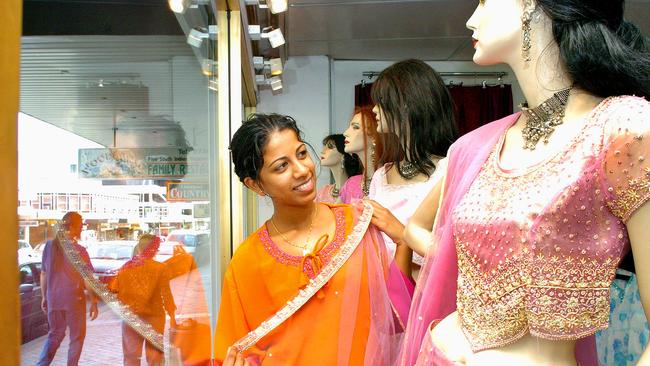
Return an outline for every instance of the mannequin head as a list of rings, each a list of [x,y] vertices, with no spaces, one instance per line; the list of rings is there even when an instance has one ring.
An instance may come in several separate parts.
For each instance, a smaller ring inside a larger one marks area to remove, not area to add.
[[[523,0],[488,0],[480,1],[475,11],[467,23],[467,27],[473,31],[472,37],[475,50],[473,58],[474,62],[480,65],[489,65],[503,63],[511,64],[521,59],[522,37],[522,22],[521,18],[524,11],[524,5]]]
[[[321,165],[329,168],[342,166],[347,176],[357,175],[361,173],[361,165],[358,156],[349,154],[345,152],[345,137],[341,134],[334,134],[328,136],[323,139],[323,148],[320,155],[321,161]]]
[[[552,58],[537,65],[545,69],[558,68],[564,70],[571,84],[597,96],[631,95],[650,97],[650,58],[646,38],[636,26],[624,20],[624,0],[599,1],[595,0],[532,0],[526,9],[524,0],[481,0],[466,26],[472,30],[476,49],[474,61],[479,64],[506,63],[513,67],[522,63],[523,12],[531,12],[531,57],[533,62],[542,57]],[[531,70],[539,75],[547,70]]]
[[[381,144],[377,137],[377,123],[376,116],[371,107],[355,107],[354,113],[347,129],[343,134],[345,138],[345,152],[352,154],[352,152],[364,157],[362,161],[364,167],[368,167],[370,162],[374,160],[376,156],[381,156]]]
[[[373,110],[377,114],[378,130],[382,135],[384,146],[384,153],[381,157],[379,164],[391,163],[398,164],[403,160],[413,163],[422,174],[429,175],[433,169],[433,164],[429,158],[433,155],[446,156],[447,150],[456,137],[456,127],[454,121],[452,99],[441,77],[429,65],[419,60],[411,59],[396,63],[382,71],[373,85],[372,96],[375,106]]]

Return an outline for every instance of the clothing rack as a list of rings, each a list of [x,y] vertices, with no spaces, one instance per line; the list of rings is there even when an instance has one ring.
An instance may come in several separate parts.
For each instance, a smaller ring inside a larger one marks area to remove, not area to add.
[[[502,78],[509,74],[506,72],[500,71],[498,72],[439,72],[438,74],[443,77],[461,77],[484,78],[496,78],[500,81],[498,85],[502,86],[503,84]],[[381,73],[377,71],[365,71],[361,73],[363,77],[360,84],[364,87],[366,83],[365,77],[370,81]],[[455,84],[450,81],[449,85],[451,86],[458,85],[462,87],[463,83]],[[482,83],[483,88],[489,85],[487,83],[484,79]]]
[[[503,78],[509,74],[506,72],[500,71],[498,72],[439,72],[438,75],[445,77],[473,77],[477,78],[481,77],[488,78]],[[369,79],[369,80],[379,75],[381,73],[377,71],[363,71],[362,76]]]

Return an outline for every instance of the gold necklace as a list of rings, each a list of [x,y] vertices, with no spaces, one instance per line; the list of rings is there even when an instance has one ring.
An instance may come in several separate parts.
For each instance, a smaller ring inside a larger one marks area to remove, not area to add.
[[[313,227],[313,223],[318,209],[317,203],[313,212],[307,236],[304,245],[301,246],[293,243],[280,231],[274,221],[273,216],[271,219],[271,223],[274,229],[281,237],[286,243],[294,247],[298,248],[302,250],[302,255],[304,256],[308,254],[307,246],[309,243]]]

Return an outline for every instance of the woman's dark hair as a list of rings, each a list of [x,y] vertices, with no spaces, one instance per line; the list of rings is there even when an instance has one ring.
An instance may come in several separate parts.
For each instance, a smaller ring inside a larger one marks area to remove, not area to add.
[[[350,154],[345,152],[345,139],[344,135],[340,134],[332,134],[324,138],[322,142],[324,146],[330,141],[334,143],[337,151],[343,155],[343,165],[346,175],[350,177],[361,174],[362,172],[362,167],[361,162],[359,158],[356,154]]]
[[[256,181],[259,177],[259,173],[264,164],[263,157],[264,150],[267,144],[269,136],[273,133],[289,129],[295,132],[298,140],[303,141],[302,134],[295,121],[292,117],[276,114],[252,114],[233,135],[229,148],[231,152],[233,162],[235,167],[235,172],[242,183],[247,176]]]
[[[441,77],[428,65],[420,60],[410,59],[396,63],[382,71],[373,85],[371,93],[374,103],[380,106],[383,117],[387,123],[389,134],[384,136],[384,151],[379,160],[379,165],[390,163],[399,166],[404,159],[414,165],[420,173],[430,176],[435,167],[430,158],[432,155],[445,156],[450,145],[456,139],[457,129],[454,121],[453,104],[452,99]]]
[[[601,97],[621,95],[635,95],[650,98],[650,55],[646,38],[634,24],[624,20],[624,0],[536,0],[537,4],[552,21],[553,34],[566,68],[576,86]]]

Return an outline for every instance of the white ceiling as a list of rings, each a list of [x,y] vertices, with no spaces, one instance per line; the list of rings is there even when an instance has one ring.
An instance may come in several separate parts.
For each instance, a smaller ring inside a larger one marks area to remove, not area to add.
[[[464,25],[478,3],[473,0],[290,0],[288,20],[288,51],[290,56],[328,55],[336,59],[367,60],[397,60],[412,57],[435,61],[458,60],[472,60],[473,50],[470,43],[470,33]],[[627,0],[627,16],[640,26],[646,34],[650,34],[650,0]]]

